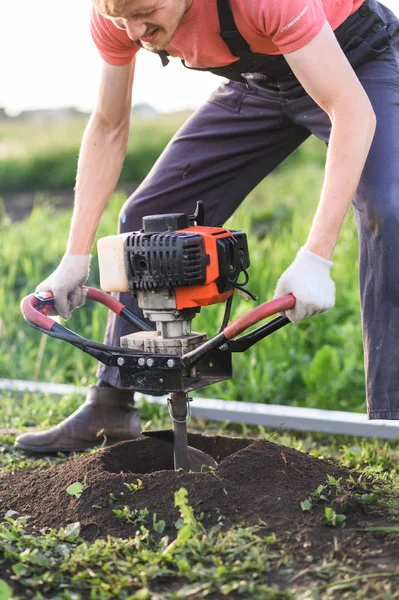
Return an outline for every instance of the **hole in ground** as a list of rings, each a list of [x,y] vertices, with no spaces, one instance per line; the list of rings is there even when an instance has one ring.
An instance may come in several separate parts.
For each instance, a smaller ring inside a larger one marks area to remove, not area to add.
[[[106,472],[115,474],[128,473],[144,474],[159,471],[174,469],[173,454],[173,446],[170,442],[153,438],[140,438],[133,441],[123,442],[104,450],[101,455],[101,465]],[[250,439],[229,438],[218,436],[207,437],[200,434],[194,434],[188,433],[188,444],[210,455],[219,463],[227,457],[250,445],[254,441]]]

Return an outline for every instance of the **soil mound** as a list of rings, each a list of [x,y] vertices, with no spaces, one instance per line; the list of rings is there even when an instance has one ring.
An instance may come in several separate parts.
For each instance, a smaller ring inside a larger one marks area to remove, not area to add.
[[[204,514],[204,524],[215,524],[222,514],[227,526],[238,523],[258,524],[261,520],[270,531],[292,530],[293,525],[303,525],[304,514],[299,503],[306,498],[321,484],[325,483],[327,474],[346,480],[350,471],[295,450],[266,441],[189,434],[189,444],[213,456],[220,464],[215,471],[199,473],[173,472],[173,451],[171,443],[153,438],[145,438],[117,444],[90,454],[72,459],[60,465],[38,472],[25,472],[0,478],[0,516],[11,510],[30,517],[29,524],[37,529],[45,527],[59,527],[80,520],[83,536],[89,538],[111,536],[130,537],[137,527],[116,517],[113,510],[127,506],[131,509],[147,509],[166,522],[166,533],[173,535],[179,514],[174,505],[174,492],[184,486],[187,490],[190,503],[196,512]],[[77,481],[87,485],[80,498],[67,494],[66,488]],[[137,483],[137,478],[142,480],[142,488],[133,494],[124,484]],[[307,514],[307,524],[317,516]]]

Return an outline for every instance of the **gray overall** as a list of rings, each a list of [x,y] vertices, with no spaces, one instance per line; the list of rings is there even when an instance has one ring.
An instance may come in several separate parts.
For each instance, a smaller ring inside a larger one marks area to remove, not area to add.
[[[167,212],[192,212],[196,200],[201,199],[205,205],[207,225],[219,225],[225,222],[253,188],[312,134],[328,143],[331,124],[328,117],[306,93],[291,71],[284,57],[253,54],[237,29],[227,0],[217,0],[222,37],[238,60],[231,66],[208,70],[228,78],[184,125],[171,141],[144,181],[123,206],[120,216],[120,232],[140,229],[142,216]],[[377,117],[377,130],[353,203],[359,233],[361,302],[368,411],[370,419],[399,419],[399,76],[399,21],[389,9],[374,0],[368,0],[334,32],[370,99]],[[111,313],[108,320],[105,342],[117,346],[121,337],[134,330],[124,321]],[[117,369],[99,365],[98,378],[118,387],[119,377]],[[141,314],[135,302],[127,292],[120,295],[120,300],[136,313]]]

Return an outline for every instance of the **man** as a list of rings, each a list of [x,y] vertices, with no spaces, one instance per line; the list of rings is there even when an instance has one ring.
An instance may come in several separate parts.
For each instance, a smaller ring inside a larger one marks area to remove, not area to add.
[[[196,199],[204,200],[208,225],[223,223],[256,185],[312,133],[329,143],[324,184],[308,238],[277,284],[275,296],[293,293],[297,300],[295,308],[286,314],[294,322],[324,311],[334,305],[334,285],[330,277],[331,259],[346,212],[353,201],[359,231],[360,247],[360,272],[368,409],[370,418],[399,419],[399,382],[393,356],[399,329],[399,278],[397,274],[399,203],[398,161],[399,153],[399,52],[397,46],[399,22],[390,11],[375,0],[158,0],[93,0],[92,34],[103,61],[102,77],[94,109],[84,136],[78,166],[75,206],[66,254],[55,272],[36,289],[54,291],[56,311],[66,320],[83,299],[82,286],[88,277],[91,247],[102,212],[118,180],[127,145],[135,56],[140,47],[159,54],[164,65],[168,54],[182,58],[186,67],[209,70],[230,79],[193,115],[173,139],[144,182],[123,207],[120,217],[120,232],[140,229],[142,216],[162,212],[191,212]],[[118,389],[118,370],[100,365],[98,385],[91,387],[84,405],[68,419],[49,431],[18,436],[17,447],[31,451],[76,450],[95,445],[97,432],[102,429],[110,440],[134,438],[139,435],[139,421],[129,393]],[[118,344],[120,336],[129,332],[125,322],[111,315],[108,322],[106,343]],[[127,293],[120,299],[131,308],[133,301]]]

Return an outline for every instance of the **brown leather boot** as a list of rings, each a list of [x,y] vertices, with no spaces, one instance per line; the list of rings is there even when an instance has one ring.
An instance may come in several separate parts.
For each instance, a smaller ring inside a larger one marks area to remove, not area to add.
[[[63,451],[61,452],[79,451],[91,448],[103,443],[106,437],[107,444],[125,440],[134,439],[141,436],[140,422],[137,410],[133,405],[133,395],[131,391],[90,385],[84,404],[70,416],[59,424],[44,432],[25,433],[18,436],[15,441],[15,447],[22,450],[41,453]]]

